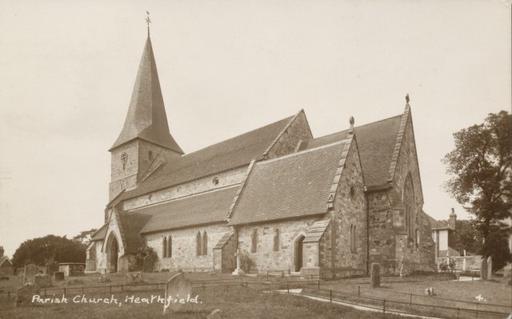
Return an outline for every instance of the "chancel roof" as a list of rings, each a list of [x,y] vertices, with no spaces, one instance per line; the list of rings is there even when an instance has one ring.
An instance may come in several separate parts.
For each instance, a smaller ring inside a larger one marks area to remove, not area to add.
[[[357,140],[361,163],[366,186],[380,186],[386,184],[389,178],[389,169],[391,164],[393,152],[397,141],[397,137],[401,122],[402,115],[398,115],[390,118],[356,127],[354,129]],[[345,139],[349,135],[349,130],[344,130],[335,133],[310,140],[303,144],[301,149],[308,149],[328,144]]]

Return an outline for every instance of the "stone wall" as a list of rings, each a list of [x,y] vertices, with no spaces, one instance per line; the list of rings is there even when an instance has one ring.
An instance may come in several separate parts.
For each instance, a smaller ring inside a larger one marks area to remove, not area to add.
[[[296,239],[300,236],[306,234],[308,227],[317,219],[313,218],[304,218],[297,220],[290,220],[279,222],[241,226],[237,227],[238,233],[238,246],[243,254],[245,254],[254,263],[254,267],[251,271],[261,272],[272,271],[277,271],[294,272],[294,244]],[[257,248],[256,252],[251,252],[252,234],[255,229],[257,230]],[[279,229],[279,249],[274,252],[274,235],[276,229]],[[306,254],[303,254],[303,265],[306,267],[308,262]]]
[[[247,166],[246,166],[210,176],[201,178],[193,181],[154,192],[123,201],[123,210],[130,210],[178,198],[211,190],[238,184],[242,182],[247,171]],[[216,178],[216,182],[214,184],[214,178]]]
[[[304,141],[313,138],[312,134],[310,129],[304,112],[302,111],[297,115],[293,121],[286,129],[276,142],[268,151],[264,154],[267,159],[274,158],[293,153],[296,151],[299,141]]]
[[[401,271],[407,273],[417,270],[433,270],[435,249],[432,237],[430,221],[426,215],[422,212],[423,198],[419,168],[417,158],[411,117],[408,111],[403,116],[403,131],[399,132],[402,142],[400,149],[396,149],[394,156],[396,157],[396,166],[394,166],[394,178],[389,188],[379,191],[375,191],[368,194],[369,211],[370,255],[370,262],[376,262],[380,263],[385,273],[397,274]],[[414,199],[413,203],[404,203],[404,187],[407,176],[411,177]],[[406,223],[406,204],[410,204],[412,208],[411,212],[413,227],[412,235],[409,235]],[[416,238],[416,229],[419,233],[419,242]]]
[[[343,275],[354,272],[362,274],[366,273],[367,237],[366,200],[364,190],[364,185],[361,166],[357,147],[357,143],[354,139],[348,150],[341,176],[339,180],[334,203],[334,208],[331,215],[330,236],[326,237],[322,246],[329,250],[332,250],[328,241],[334,241],[334,253],[324,253],[323,256],[328,258],[334,256],[334,274],[332,274],[332,261],[324,260],[321,263],[324,267],[329,269],[332,275]]]
[[[172,270],[181,269],[185,271],[214,271],[214,264],[213,249],[225,233],[233,231],[228,226],[216,224],[218,225],[212,225],[188,228],[184,229],[172,230],[151,234],[143,235],[146,241],[148,246],[154,249],[159,258],[157,265],[157,270],[167,269]],[[196,237],[198,232],[202,234],[206,231],[208,240],[207,249],[207,255],[196,256]],[[163,258],[163,237],[172,236],[172,256]]]

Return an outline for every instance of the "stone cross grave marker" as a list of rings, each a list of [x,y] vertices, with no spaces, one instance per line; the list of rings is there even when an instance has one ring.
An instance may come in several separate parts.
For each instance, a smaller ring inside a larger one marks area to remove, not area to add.
[[[187,300],[191,298],[192,290],[192,285],[190,281],[186,279],[184,273],[180,271],[172,276],[167,282],[165,288],[165,301],[163,311],[164,314],[171,312],[175,312],[182,311],[187,307]],[[180,302],[181,299],[185,300],[185,304]]]

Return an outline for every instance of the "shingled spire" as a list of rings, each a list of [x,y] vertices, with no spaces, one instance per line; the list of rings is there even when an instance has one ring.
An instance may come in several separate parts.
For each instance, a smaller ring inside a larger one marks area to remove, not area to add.
[[[141,139],[173,151],[180,154],[184,154],[182,150],[171,135],[169,129],[155,61],[150,37],[148,32],[148,35],[139,67],[128,111],[123,128],[118,138],[110,149],[110,151],[126,143],[135,139]]]

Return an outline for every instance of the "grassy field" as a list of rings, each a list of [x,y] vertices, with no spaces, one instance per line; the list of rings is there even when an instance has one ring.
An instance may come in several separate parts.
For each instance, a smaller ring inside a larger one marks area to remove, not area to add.
[[[292,319],[311,318],[338,318],[351,319],[360,318],[364,319],[377,318],[398,318],[397,316],[378,314],[359,311],[340,306],[327,304],[290,295],[285,295],[262,293],[253,289],[244,287],[212,288],[200,289],[196,292],[203,303],[199,305],[192,304],[186,312],[174,314],[173,318],[206,318],[207,314],[215,309],[221,309],[223,318],[246,318],[250,319],[263,318],[288,318]],[[0,318],[17,318],[21,319],[28,318],[107,318],[111,319],[120,318],[126,319],[133,318],[166,318],[170,317],[162,314],[162,304],[155,303],[151,304],[135,304],[125,303],[121,306],[105,304],[73,304],[45,305],[16,308],[12,301],[8,303],[0,303]],[[161,290],[152,292],[137,293],[136,296],[144,296],[149,298],[151,294],[162,294]],[[129,294],[121,293],[114,296],[121,302]]]

